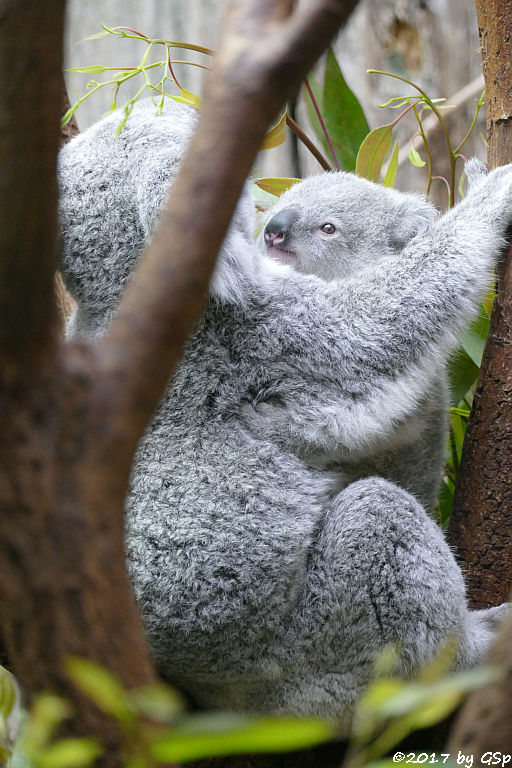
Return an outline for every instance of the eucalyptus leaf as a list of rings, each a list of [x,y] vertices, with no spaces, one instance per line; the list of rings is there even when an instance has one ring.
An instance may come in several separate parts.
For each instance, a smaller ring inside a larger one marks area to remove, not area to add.
[[[301,179],[295,178],[274,177],[272,178],[264,178],[258,179],[254,182],[259,188],[268,193],[278,197],[288,189],[301,181]]]
[[[136,711],[157,721],[164,722],[172,722],[178,714],[182,713],[184,709],[184,700],[178,692],[166,685],[162,684],[157,684],[129,692],[129,698],[132,705]]]
[[[91,739],[85,738],[69,738],[57,742],[49,747],[41,754],[37,756],[37,764],[38,768],[85,768],[90,765],[101,755],[103,751],[99,744]]]
[[[326,59],[324,79],[323,102],[323,115],[325,124],[339,163],[343,171],[354,171],[359,148],[370,129],[361,104],[346,83],[333,50],[329,48]]]
[[[260,149],[265,150],[277,147],[283,144],[286,139],[286,118],[287,114],[286,110],[276,125],[268,131]]]
[[[396,141],[393,148],[392,154],[382,181],[383,186],[393,188],[395,182],[398,168],[399,148],[398,140]]]
[[[103,38],[108,36],[109,34],[113,34],[113,32],[109,29],[104,29],[100,32],[94,33],[86,37],[79,41],[79,43]]]
[[[192,106],[198,109],[200,109],[202,105],[202,101],[200,97],[180,86],[180,96],[183,102]]]
[[[167,734],[156,736],[150,744],[151,755],[157,760],[163,762],[185,762],[215,756],[261,752],[277,752],[301,749],[323,742],[334,734],[333,725],[323,721],[309,720],[261,718],[253,719],[231,715],[212,718],[211,715],[189,717],[183,726],[177,725]]]
[[[100,74],[108,70],[110,68],[100,65],[88,65],[90,66],[72,68],[65,70],[68,72],[87,74]]]
[[[368,134],[360,146],[356,162],[356,173],[360,176],[379,183],[382,166],[385,158],[391,146],[392,136],[392,130],[391,125],[385,125],[375,129]]]
[[[104,712],[115,717],[121,721],[133,720],[134,715],[133,709],[129,701],[128,695],[119,681],[110,671],[94,662],[84,658],[72,657],[66,661],[66,670],[69,676],[81,691],[87,696]]]
[[[476,366],[480,367],[486,340],[471,327],[464,332],[461,341],[463,349]]]
[[[425,161],[423,161],[417,150],[413,146],[409,153],[409,162],[416,167],[422,167],[426,165]]]
[[[459,349],[451,356],[448,367],[450,384],[450,400],[452,405],[457,405],[475,382],[478,375],[479,369],[468,354],[463,349]]]
[[[16,684],[12,675],[4,667],[0,666],[0,714],[5,720],[9,717],[15,705],[17,693],[16,690]]]

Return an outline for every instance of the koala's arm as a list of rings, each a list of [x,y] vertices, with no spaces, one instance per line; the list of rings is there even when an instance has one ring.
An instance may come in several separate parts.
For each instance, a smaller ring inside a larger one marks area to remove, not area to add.
[[[458,335],[470,320],[490,281],[492,267],[504,246],[507,229],[512,220],[512,166],[506,166],[491,173],[474,187],[463,202],[433,224],[429,232],[416,238],[400,253],[349,279],[320,287],[316,281],[312,296],[306,292],[303,307],[289,301],[289,311],[281,315],[284,354],[272,364],[270,396],[253,404],[248,420],[254,434],[276,440],[292,451],[302,453],[322,451],[325,455],[364,452],[381,439],[387,440],[396,428],[411,415],[456,344]]]

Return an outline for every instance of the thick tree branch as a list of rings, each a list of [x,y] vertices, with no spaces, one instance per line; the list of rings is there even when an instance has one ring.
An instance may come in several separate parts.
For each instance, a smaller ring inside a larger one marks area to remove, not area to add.
[[[356,4],[356,0],[325,0],[289,15],[292,2],[250,0],[245,3],[233,3],[228,15],[229,24],[214,67],[203,109],[202,117],[154,239],[142,260],[126,293],[110,331],[99,346],[100,363],[112,390],[116,392],[115,407],[107,417],[115,419],[121,445],[129,456],[159,398],[202,307],[214,262],[244,182],[269,124],[317,59]]]
[[[62,67],[62,39],[65,3],[61,0],[24,0],[23,4],[16,0],[0,0],[0,71],[2,75],[2,86],[0,91],[0,210],[0,356],[6,365],[8,359],[26,360],[28,347],[41,352],[52,343],[53,335],[48,331],[56,326],[56,312],[53,285],[55,262],[56,208],[57,194],[55,169],[58,144],[58,120],[61,104],[60,72]],[[41,119],[33,119],[35,104]]]

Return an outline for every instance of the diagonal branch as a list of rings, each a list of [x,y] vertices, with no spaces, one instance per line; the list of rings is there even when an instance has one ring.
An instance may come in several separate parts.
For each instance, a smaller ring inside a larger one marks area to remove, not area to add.
[[[223,43],[217,56],[200,122],[152,242],[140,263],[122,301],[109,333],[96,346],[106,388],[117,394],[106,417],[115,421],[114,433],[127,459],[146,424],[181,353],[184,342],[201,312],[215,259],[246,177],[262,142],[268,125],[299,84],[355,6],[358,0],[322,0],[307,9],[290,13],[291,3],[287,0],[268,2],[250,0],[231,5]]]

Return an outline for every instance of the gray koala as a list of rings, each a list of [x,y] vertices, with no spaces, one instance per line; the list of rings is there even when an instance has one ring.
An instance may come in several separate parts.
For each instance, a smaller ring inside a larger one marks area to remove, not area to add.
[[[411,676],[451,638],[458,640],[455,667],[473,666],[483,658],[505,607],[468,612],[462,575],[442,534],[417,498],[432,499],[432,483],[419,480],[439,459],[415,449],[417,497],[387,478],[366,475],[388,451],[393,466],[422,431],[421,406],[439,395],[445,362],[488,284],[491,269],[512,218],[512,168],[508,166],[479,178],[461,205],[439,219],[422,199],[381,188],[350,174],[326,174],[299,184],[282,197],[266,228],[268,245],[284,251],[294,267],[266,257],[252,240],[252,204],[244,191],[223,245],[205,310],[137,452],[126,507],[126,560],[157,665],[163,675],[189,693],[199,705],[249,711],[327,716],[348,728],[356,700],[370,680],[376,655],[390,642],[399,649],[398,673]],[[158,118],[152,106],[137,106],[121,136],[112,136],[119,116],[108,117],[65,146],[60,156],[62,271],[78,306],[68,334],[91,336],[105,331],[133,266],[150,235],[196,118],[185,106],[172,105]],[[286,229],[270,223],[288,210]],[[388,474],[406,482],[408,476],[397,467]]]
[[[387,261],[396,258],[413,237],[429,232],[438,215],[436,209],[422,197],[410,194],[406,196],[347,174],[324,174],[306,180],[283,195],[267,216],[258,241],[261,251],[272,259],[307,274],[314,274],[326,281],[365,280],[372,275],[372,268],[379,263],[384,270]],[[392,480],[415,495],[427,511],[431,510],[438,495],[444,459],[449,388],[446,361],[448,348],[445,344],[436,365],[428,364],[419,371],[414,369],[386,395],[385,412],[376,415],[389,423],[382,428],[370,422],[372,410],[365,408],[355,445],[347,445],[347,441],[326,445],[325,440],[304,442],[301,434],[296,441],[291,432],[287,412],[271,403],[259,403],[256,414],[249,417],[254,429],[318,466],[334,469],[344,477],[344,486],[350,481],[376,475]],[[409,400],[404,413],[401,408],[402,385],[410,398],[417,377],[422,379],[415,406]],[[367,439],[363,439],[363,428],[372,430]],[[390,430],[389,421],[395,422]]]

